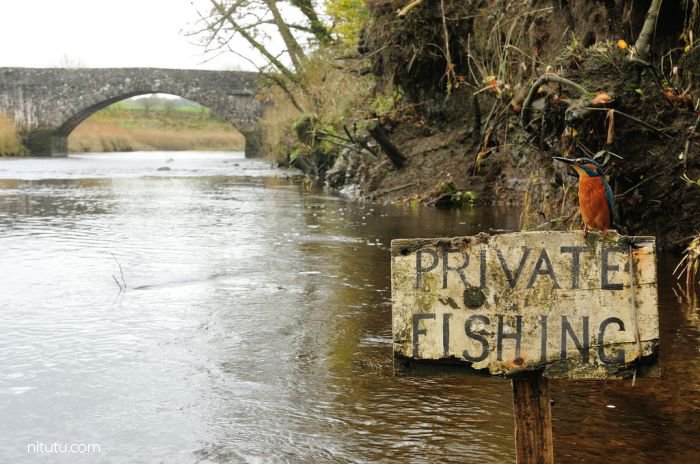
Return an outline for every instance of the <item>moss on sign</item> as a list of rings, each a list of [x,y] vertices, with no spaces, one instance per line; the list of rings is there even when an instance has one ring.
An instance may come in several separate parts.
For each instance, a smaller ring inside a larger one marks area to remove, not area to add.
[[[655,244],[653,237],[624,237],[612,232],[603,237],[592,232],[586,239],[581,232],[524,232],[504,235],[431,239],[393,240],[392,245],[392,284],[394,351],[402,366],[413,361],[450,363],[452,369],[456,363],[473,370],[487,369],[491,374],[513,376],[529,371],[542,370],[545,376],[556,378],[622,378],[634,375],[656,375],[658,371],[647,367],[655,365],[658,352],[658,325]]]

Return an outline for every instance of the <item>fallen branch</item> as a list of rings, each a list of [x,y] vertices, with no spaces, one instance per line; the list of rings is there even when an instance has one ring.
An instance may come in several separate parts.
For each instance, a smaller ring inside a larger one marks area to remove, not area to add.
[[[373,121],[369,123],[367,130],[370,134],[377,142],[382,149],[387,155],[396,169],[402,168],[405,164],[407,159],[395,145],[391,141],[382,127],[378,122]]]

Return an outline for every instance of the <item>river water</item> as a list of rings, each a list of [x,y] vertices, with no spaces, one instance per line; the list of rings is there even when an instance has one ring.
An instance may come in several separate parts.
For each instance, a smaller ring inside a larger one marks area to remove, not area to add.
[[[514,461],[511,384],[506,380],[494,378],[394,378],[392,369],[389,246],[391,238],[462,235],[517,229],[519,215],[514,210],[480,207],[452,211],[354,202],[308,189],[263,161],[244,159],[240,153],[136,153],[0,161],[0,463],[254,463],[435,462],[502,463]],[[700,463],[700,310],[677,297],[671,275],[676,257],[660,256],[661,365],[664,378],[601,382],[552,382],[555,450],[557,463]],[[89,453],[37,453],[38,444],[99,444]]]

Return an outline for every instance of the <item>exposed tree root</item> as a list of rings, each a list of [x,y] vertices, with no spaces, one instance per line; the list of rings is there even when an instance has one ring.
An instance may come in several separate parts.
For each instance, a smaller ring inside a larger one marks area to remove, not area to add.
[[[571,87],[582,95],[590,93],[582,86],[568,79],[552,74],[544,74],[532,86],[522,106],[521,115],[521,124],[523,128],[527,128],[531,117],[531,106],[535,98],[540,87],[546,83],[553,82]]]

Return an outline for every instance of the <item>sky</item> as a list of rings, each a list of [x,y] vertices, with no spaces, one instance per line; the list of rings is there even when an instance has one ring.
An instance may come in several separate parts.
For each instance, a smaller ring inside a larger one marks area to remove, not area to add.
[[[203,49],[195,44],[197,39],[185,35],[197,29],[197,4],[205,12],[206,0],[0,0],[0,67],[58,67],[67,65],[85,67],[150,67],[229,70],[250,68],[240,59],[228,53],[210,62],[204,62]]]

